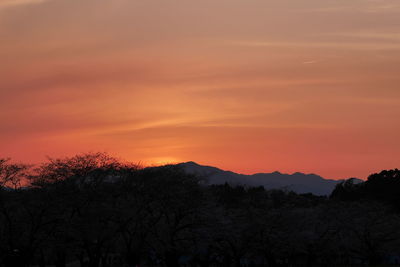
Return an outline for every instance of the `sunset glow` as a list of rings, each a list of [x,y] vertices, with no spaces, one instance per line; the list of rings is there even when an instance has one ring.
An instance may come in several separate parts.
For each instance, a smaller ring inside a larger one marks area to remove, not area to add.
[[[124,159],[149,165],[190,161],[243,173],[270,172],[274,171],[315,173],[331,179],[354,177],[364,178],[371,173],[400,166],[400,0],[188,0],[184,1],[134,0],[0,0],[0,155],[19,161],[36,162],[48,156],[69,156],[86,151],[104,151]]]

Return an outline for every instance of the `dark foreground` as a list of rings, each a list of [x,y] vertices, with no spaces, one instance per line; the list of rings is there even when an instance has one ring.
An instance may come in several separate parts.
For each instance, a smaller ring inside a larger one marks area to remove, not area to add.
[[[370,176],[367,182],[354,185],[351,180],[338,185],[330,197],[318,197],[310,194],[300,195],[291,192],[225,185],[206,186],[202,178],[187,174],[175,166],[168,166],[144,169],[120,162],[103,154],[86,154],[71,158],[50,160],[40,166],[32,167],[0,159],[0,266],[12,267],[39,266],[84,266],[93,267],[104,266],[302,266],[379,266],[400,264],[400,175],[398,170],[386,171]]]

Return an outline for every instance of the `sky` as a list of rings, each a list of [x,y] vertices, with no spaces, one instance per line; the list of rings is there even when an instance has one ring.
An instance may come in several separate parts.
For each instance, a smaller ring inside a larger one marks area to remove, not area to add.
[[[295,172],[314,173],[333,179],[352,177],[366,178],[371,173],[400,166],[400,0],[120,0],[0,0],[0,156],[12,158],[17,161],[40,162],[48,156],[62,157],[84,152],[106,152],[124,159],[148,165],[192,161],[242,173],[273,172],[291,173]]]

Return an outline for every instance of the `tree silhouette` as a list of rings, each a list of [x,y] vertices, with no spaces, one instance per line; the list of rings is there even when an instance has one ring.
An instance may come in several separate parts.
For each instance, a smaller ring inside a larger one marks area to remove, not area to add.
[[[395,169],[373,174],[363,183],[356,183],[352,180],[339,183],[329,198],[280,190],[268,190],[264,188],[225,184],[219,185],[206,185],[199,176],[187,173],[184,169],[174,165],[146,168],[123,162],[104,153],[88,153],[66,158],[51,158],[34,168],[23,164],[14,164],[8,159],[0,159],[0,266],[10,267],[47,266],[65,267],[71,264],[87,267],[148,266],[315,266],[381,265],[395,263],[391,255],[398,252],[400,237],[397,233],[400,223],[398,210],[392,207],[399,207],[399,171]]]

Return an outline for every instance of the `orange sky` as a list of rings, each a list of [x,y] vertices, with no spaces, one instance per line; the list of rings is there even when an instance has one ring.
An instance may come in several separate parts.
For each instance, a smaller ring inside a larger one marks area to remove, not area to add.
[[[327,178],[366,177],[369,173],[400,166],[400,0],[137,0],[0,0],[0,155],[31,162],[41,161],[47,155],[56,157],[90,151],[105,151],[125,159],[149,164],[190,160],[243,173],[280,171],[290,173],[298,171],[319,174]]]

